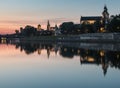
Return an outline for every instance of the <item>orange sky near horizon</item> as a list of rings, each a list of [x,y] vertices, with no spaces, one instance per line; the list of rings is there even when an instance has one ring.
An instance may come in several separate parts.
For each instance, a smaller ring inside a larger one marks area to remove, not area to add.
[[[37,25],[40,24],[41,24],[43,29],[46,29],[47,21],[42,23],[36,22],[32,21],[34,22],[30,21],[1,21],[0,24],[0,34],[6,34],[15,33],[15,30],[19,30],[21,26],[22,27],[24,28],[26,25],[30,25],[33,26],[37,28]],[[53,23],[50,24],[53,26]]]
[[[27,24],[20,24],[6,23],[1,23],[0,26],[0,34],[8,34],[15,33],[15,30],[19,30],[21,26],[22,27],[24,28],[26,25]],[[33,25],[31,26],[37,27],[37,24],[29,24],[27,25]]]
[[[2,21],[0,18],[0,34],[8,34],[15,33],[15,30],[19,30],[21,26],[22,27],[24,28],[26,25],[30,25],[33,26],[37,28],[38,24],[41,24],[42,28],[45,29],[47,28],[47,24],[48,20],[46,19],[40,19],[40,21],[36,19],[30,19],[32,20],[27,19],[23,19],[21,20],[20,18],[16,18],[19,20],[17,22],[14,18],[13,20],[9,19],[10,20],[6,19],[8,20],[3,19]],[[54,18],[56,19],[51,19],[49,20],[50,22],[51,27],[54,27],[57,23],[58,27],[61,23],[62,25],[62,22],[73,21],[76,23],[79,23],[79,18],[72,18],[74,19],[70,18]]]
[[[50,19],[50,23],[52,27],[56,25],[54,24],[61,24],[64,22],[71,21],[75,23],[80,23],[80,17],[83,16],[101,16],[104,8],[105,3],[106,4],[108,8],[108,13],[109,11],[110,15],[114,15],[119,14],[119,12],[120,4],[119,6],[120,0],[114,0],[116,1],[110,0],[0,0],[0,34],[5,34],[14,33],[16,29],[20,29],[18,28],[22,27],[24,28],[27,25],[31,25],[35,27],[37,27],[38,24],[41,24],[43,29],[46,29],[48,19],[49,21]]]

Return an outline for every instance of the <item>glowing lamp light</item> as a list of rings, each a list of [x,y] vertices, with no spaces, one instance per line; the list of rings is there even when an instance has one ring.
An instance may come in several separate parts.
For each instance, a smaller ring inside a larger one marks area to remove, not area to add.
[[[96,60],[94,58],[90,57],[88,59],[89,62],[94,62]]]
[[[100,55],[101,57],[105,56],[105,52],[104,51],[100,51]]]

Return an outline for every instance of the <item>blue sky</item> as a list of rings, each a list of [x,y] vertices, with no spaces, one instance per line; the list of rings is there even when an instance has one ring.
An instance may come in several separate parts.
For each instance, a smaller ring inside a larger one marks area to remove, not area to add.
[[[80,22],[79,21],[80,16],[99,15],[101,15],[104,6],[106,3],[110,14],[119,14],[120,10],[120,5],[119,7],[120,0],[0,0],[0,30],[5,28],[3,27],[5,26],[10,27],[7,29],[13,30],[13,28],[21,27],[19,26],[24,26],[28,24],[32,25],[36,25],[40,23],[40,24],[45,25],[46,22],[49,18],[51,22],[51,24],[55,24],[56,23],[58,24],[64,21],[72,21],[76,23]],[[11,26],[8,26],[9,25]]]

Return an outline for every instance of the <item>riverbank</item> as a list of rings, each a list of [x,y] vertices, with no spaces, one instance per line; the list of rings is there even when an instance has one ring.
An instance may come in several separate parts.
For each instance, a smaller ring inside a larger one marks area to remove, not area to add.
[[[120,33],[87,33],[89,34],[74,35],[67,35],[53,36],[46,36],[32,37],[28,37],[20,38],[20,41],[22,41],[25,42],[23,41],[29,42],[33,41],[48,42],[81,42],[96,43],[120,43]]]

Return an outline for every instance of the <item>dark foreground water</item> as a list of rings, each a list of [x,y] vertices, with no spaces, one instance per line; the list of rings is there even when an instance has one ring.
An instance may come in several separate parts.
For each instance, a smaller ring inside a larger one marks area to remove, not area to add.
[[[120,88],[120,50],[115,47],[117,45],[112,45],[106,44],[102,45],[98,44],[89,45],[91,44],[86,44],[62,43],[55,44],[47,43],[19,43],[17,44],[0,44],[0,88]],[[119,43],[118,46],[116,47],[119,47]]]

